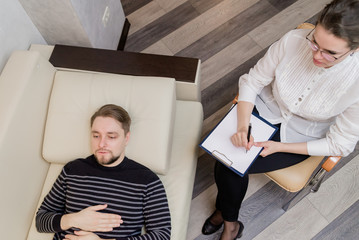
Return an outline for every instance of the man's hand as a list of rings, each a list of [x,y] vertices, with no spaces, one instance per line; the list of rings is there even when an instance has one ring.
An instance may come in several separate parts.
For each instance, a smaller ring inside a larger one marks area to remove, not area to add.
[[[70,234],[65,235],[65,239],[63,240],[102,240],[97,235],[91,232],[81,231],[76,231],[75,230],[74,235]]]
[[[119,227],[123,222],[120,215],[114,214],[96,212],[107,208],[107,204],[101,205],[91,206],[84,209],[79,212],[64,215],[61,219],[61,227],[64,231],[72,227],[75,227],[85,231],[96,232],[105,232],[112,231],[114,227]]]

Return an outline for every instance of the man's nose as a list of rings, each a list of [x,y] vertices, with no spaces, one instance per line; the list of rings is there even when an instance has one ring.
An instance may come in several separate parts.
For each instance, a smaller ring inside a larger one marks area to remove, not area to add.
[[[101,148],[106,146],[106,138],[105,137],[101,137],[99,143],[99,147],[101,147]]]

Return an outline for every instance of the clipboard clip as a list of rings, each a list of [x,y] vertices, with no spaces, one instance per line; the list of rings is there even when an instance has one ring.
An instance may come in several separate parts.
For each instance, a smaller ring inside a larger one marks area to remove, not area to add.
[[[212,155],[215,156],[215,157],[226,165],[230,167],[233,163],[230,159],[226,157],[226,155],[216,150],[214,150],[213,152],[212,150]]]

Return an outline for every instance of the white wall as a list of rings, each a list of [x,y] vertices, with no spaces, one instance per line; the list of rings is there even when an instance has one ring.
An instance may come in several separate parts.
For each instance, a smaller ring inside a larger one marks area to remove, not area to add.
[[[0,0],[0,73],[11,54],[15,50],[27,50],[31,44],[63,44],[110,49],[116,49],[121,35],[125,18],[120,0],[18,0]],[[109,6],[110,12],[110,17],[107,26],[103,28],[102,17],[106,6]],[[55,5],[60,8],[56,19],[54,20],[48,10]],[[22,2],[33,15],[31,20],[20,1]],[[60,23],[61,19],[65,24]]]
[[[14,50],[27,50],[31,44],[46,44],[45,40],[41,35],[28,16],[21,5],[18,0],[0,0],[1,7],[0,8],[0,70],[1,72],[10,55]]]
[[[19,0],[22,5],[48,44],[52,45],[61,44],[76,46],[110,49],[114,50],[117,49],[125,18],[120,0]],[[106,27],[103,26],[102,19],[106,6],[110,9],[110,15]]]
[[[113,50],[117,49],[119,41],[122,31],[125,20],[125,16],[122,7],[121,1],[117,0],[71,0],[73,7],[77,13],[77,15],[93,47],[98,48],[111,49]],[[108,7],[109,11],[109,18],[108,23],[104,27],[102,20],[106,7]]]

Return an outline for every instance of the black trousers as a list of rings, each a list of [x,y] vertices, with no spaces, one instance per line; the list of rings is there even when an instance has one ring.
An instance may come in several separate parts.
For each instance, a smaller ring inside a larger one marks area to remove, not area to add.
[[[235,173],[224,165],[217,161],[215,165],[214,175],[216,184],[218,189],[218,194],[216,200],[216,209],[221,211],[224,220],[231,222],[237,221],[240,208],[248,187],[248,174],[253,173],[262,173],[285,168],[297,164],[309,157],[308,155],[304,155],[288,153],[275,153],[265,157],[259,156],[251,166],[247,174],[242,177]],[[280,131],[278,130],[271,140],[280,141]]]

